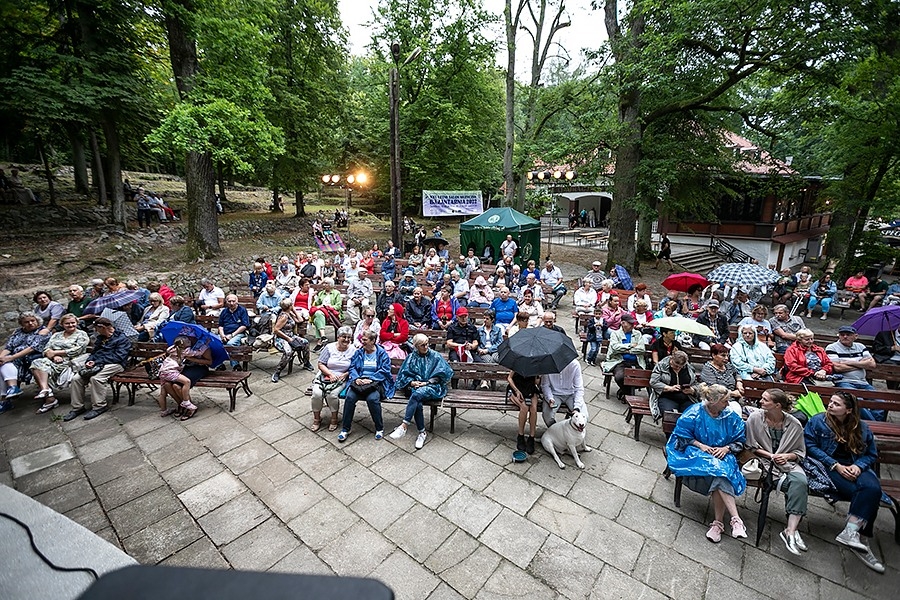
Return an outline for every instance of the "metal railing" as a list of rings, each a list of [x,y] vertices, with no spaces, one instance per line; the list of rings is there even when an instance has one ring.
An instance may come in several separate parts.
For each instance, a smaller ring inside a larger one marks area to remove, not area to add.
[[[721,239],[711,235],[710,240],[710,251],[719,256],[723,257],[729,262],[750,263],[753,259],[751,256]]]

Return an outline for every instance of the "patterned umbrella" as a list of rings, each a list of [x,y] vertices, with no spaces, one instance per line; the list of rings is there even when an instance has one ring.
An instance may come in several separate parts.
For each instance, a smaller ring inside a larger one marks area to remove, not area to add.
[[[900,306],[892,305],[878,307],[870,310],[856,320],[853,325],[860,335],[874,336],[883,331],[892,331],[900,328]]]
[[[670,275],[662,282],[662,286],[669,290],[683,292],[687,292],[689,288],[698,283],[703,288],[707,287],[710,283],[706,278],[701,275],[694,273],[684,272]]]
[[[781,276],[777,272],[761,266],[748,263],[726,263],[710,272],[706,277],[709,281],[746,290],[756,287],[766,286],[776,282]]]
[[[83,314],[87,314],[92,315],[101,314],[105,308],[118,309],[141,299],[143,295],[141,291],[135,290],[125,290],[105,295],[90,302],[84,309]]]
[[[229,359],[228,355],[221,340],[199,325],[174,321],[171,321],[163,326],[161,333],[167,344],[173,343],[176,337],[185,336],[196,340],[192,347],[196,350],[201,350],[203,346],[207,346],[211,349],[212,357],[212,363],[211,367],[216,367]]]

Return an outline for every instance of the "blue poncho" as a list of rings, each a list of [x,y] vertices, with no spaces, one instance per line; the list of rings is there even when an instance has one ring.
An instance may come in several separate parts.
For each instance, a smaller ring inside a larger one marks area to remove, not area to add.
[[[429,383],[421,393],[427,392],[427,396],[434,399],[441,398],[447,393],[447,383],[453,375],[452,369],[445,359],[433,349],[423,356],[417,351],[411,352],[404,361],[397,375],[396,388],[401,389],[406,388],[412,381],[425,381]]]
[[[710,446],[720,447],[735,443],[743,444],[746,440],[745,425],[740,416],[727,407],[718,417],[712,417],[701,404],[694,404],[685,410],[677,422],[674,430],[666,446],[668,467],[678,476],[713,477],[723,477],[729,480],[737,496],[742,495],[746,488],[746,480],[740,471],[735,454],[729,453],[722,459],[718,459],[690,444],[693,439]]]

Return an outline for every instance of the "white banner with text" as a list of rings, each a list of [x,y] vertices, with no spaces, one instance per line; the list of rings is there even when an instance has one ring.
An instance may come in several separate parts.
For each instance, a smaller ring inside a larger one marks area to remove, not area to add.
[[[483,213],[482,193],[478,191],[433,191],[423,190],[423,215],[427,217],[433,217],[467,215],[477,215]]]

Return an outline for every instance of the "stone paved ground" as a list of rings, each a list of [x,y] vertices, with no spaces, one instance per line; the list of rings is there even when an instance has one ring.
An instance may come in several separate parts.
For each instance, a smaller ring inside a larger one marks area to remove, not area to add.
[[[514,416],[483,412],[462,412],[455,435],[449,434],[449,416],[442,413],[424,450],[414,451],[412,434],[399,442],[375,441],[366,409],[359,410],[353,434],[344,445],[325,430],[312,434],[309,398],[303,395],[310,375],[296,372],[276,385],[267,380],[277,357],[259,355],[254,368],[252,398],[239,398],[237,411],[228,414],[226,394],[200,389],[201,411],[186,423],[158,417],[155,402],[142,391],[134,407],[120,405],[91,423],[78,419],[69,423],[34,414],[37,402],[20,398],[17,410],[0,416],[0,480],[60,512],[118,546],[142,563],[378,577],[392,587],[399,599],[590,598],[894,598],[900,570],[900,547],[892,540],[893,522],[887,509],[879,515],[875,550],[888,564],[887,575],[875,575],[832,541],[842,524],[843,513],[816,499],[802,528],[811,552],[793,558],[768,527],[757,550],[751,541],[726,538],[716,547],[703,538],[711,516],[705,499],[686,490],[681,510],[672,506],[673,483],[661,478],[663,437],[659,428],[645,424],[640,443],[633,440],[618,401],[605,399],[598,370],[588,366],[585,377],[592,417],[587,439],[597,450],[584,457],[585,471],[570,466],[562,471],[541,449],[524,464],[510,463],[516,429]],[[756,531],[755,503],[745,496],[741,509],[752,538]],[[400,421],[397,406],[385,413],[388,432]],[[782,499],[773,497],[771,516],[781,523]]]

